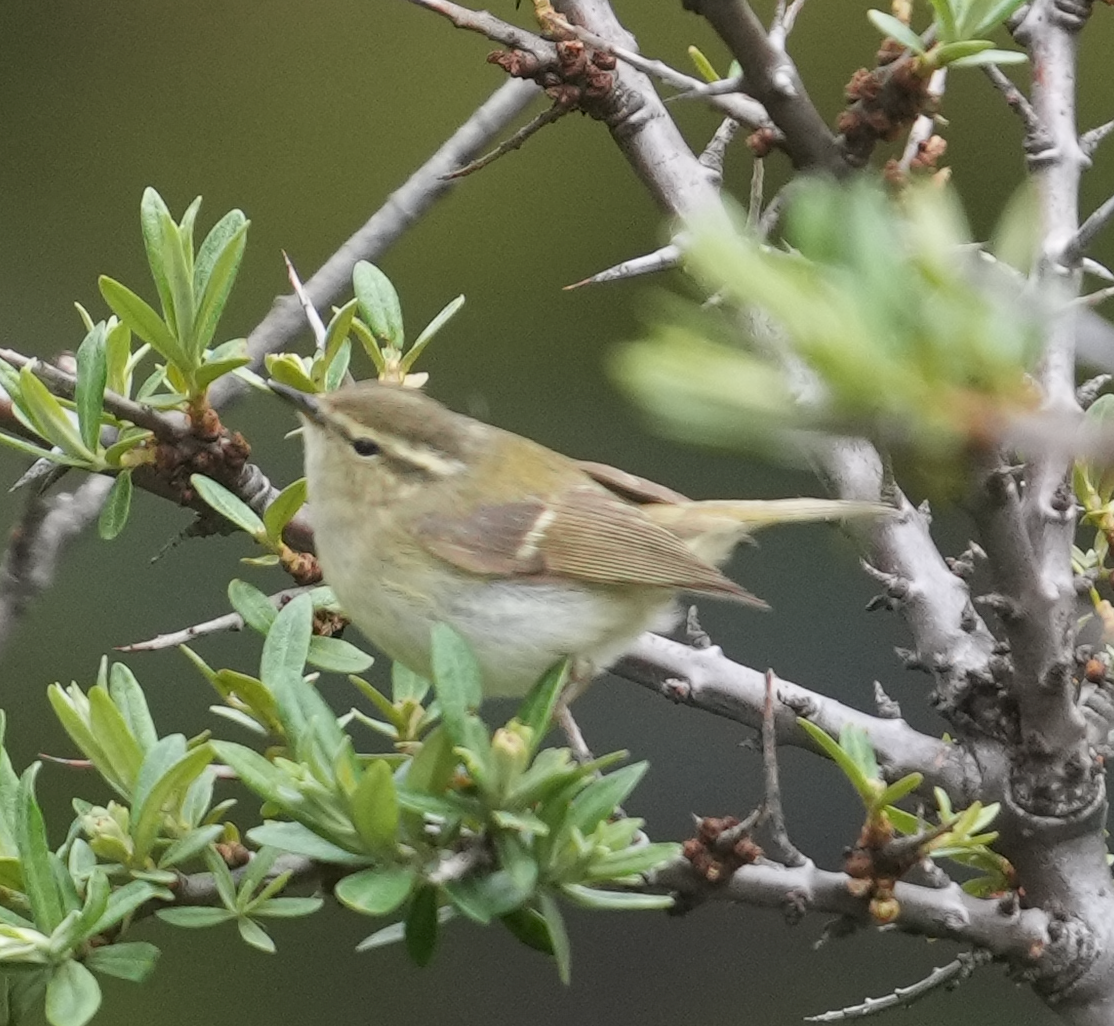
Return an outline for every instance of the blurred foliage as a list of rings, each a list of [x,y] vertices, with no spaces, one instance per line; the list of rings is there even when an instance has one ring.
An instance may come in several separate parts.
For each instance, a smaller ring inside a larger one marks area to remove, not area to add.
[[[915,452],[918,459],[946,466],[969,446],[991,443],[1005,418],[1033,409],[1038,399],[1025,374],[1039,347],[1037,303],[1025,301],[1006,268],[976,274],[980,258],[953,193],[936,185],[907,189],[894,199],[872,182],[860,180],[844,185],[815,180],[796,185],[789,200],[783,245],[768,245],[743,226],[742,217],[708,219],[691,234],[687,265],[717,301],[710,307],[673,300],[645,338],[619,349],[611,366],[621,384],[655,420],[675,436],[716,445],[759,449],[783,459],[794,459],[823,433],[862,433],[890,450]]]

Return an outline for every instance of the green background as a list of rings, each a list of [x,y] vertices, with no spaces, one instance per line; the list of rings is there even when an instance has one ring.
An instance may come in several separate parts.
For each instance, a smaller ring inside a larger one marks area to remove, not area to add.
[[[95,277],[106,272],[151,297],[138,228],[139,195],[154,184],[177,214],[200,192],[203,227],[236,205],[253,220],[239,285],[221,329],[222,338],[246,334],[286,286],[279,250],[286,248],[305,278],[501,81],[483,59],[492,45],[400,0],[250,3],[243,1],[5,5],[0,34],[3,158],[0,162],[0,329],[4,345],[45,356],[76,346],[82,335],[73,300],[104,316]],[[162,1022],[432,1022],[787,1023],[910,983],[953,956],[952,946],[871,932],[815,950],[820,917],[789,930],[776,913],[713,904],[683,918],[572,914],[573,986],[562,988],[551,964],[499,932],[453,923],[431,968],[415,970],[398,949],[354,955],[353,945],[377,924],[337,910],[275,928],[280,952],[271,958],[243,948],[228,931],[185,932],[150,922],[137,931],[165,948],[158,973],[145,988],[108,982],[100,1024],[156,1019]],[[616,393],[602,371],[609,348],[640,331],[639,311],[658,284],[643,280],[564,293],[559,287],[661,243],[666,226],[601,126],[574,114],[458,188],[380,261],[400,290],[411,335],[451,297],[465,292],[468,305],[426,355],[432,392],[449,404],[578,456],[611,462],[698,496],[799,494],[815,487],[806,478],[657,439]],[[225,612],[227,579],[238,574],[271,591],[284,580],[236,563],[251,550],[243,538],[183,542],[152,564],[151,558],[189,522],[186,514],[143,495],[122,538],[111,544],[87,536],[68,550],[54,586],[38,601],[0,658],[0,704],[9,711],[10,749],[18,768],[43,752],[70,754],[44,698],[52,680],[90,682],[103,651]],[[849,545],[825,527],[771,534],[739,556],[732,572],[775,607],[769,615],[706,603],[701,620],[732,657],[866,707],[877,677],[919,727],[939,731],[923,700],[925,679],[903,673],[891,651],[905,636],[895,617],[861,611],[871,592]],[[626,747],[653,767],[629,805],[660,839],[687,835],[691,814],[745,813],[759,796],[758,761],[739,728],[665,703],[630,684],[606,679],[580,701],[577,715],[595,751]],[[945,103],[949,163],[982,233],[1023,175],[1019,125],[977,70],[954,74]],[[791,43],[812,95],[831,119],[852,70],[872,62],[877,39],[858,3],[816,4],[805,10]],[[834,867],[858,828],[856,803],[834,770],[794,751],[783,755],[787,811],[794,840],[823,866]],[[159,726],[191,733],[215,725],[205,684],[175,652],[128,659],[147,687]],[[1052,1019],[991,967],[953,996],[936,996],[894,1021]],[[722,70],[729,62],[702,22],[668,3],[615,5],[646,51],[686,70],[685,46],[696,41]],[[257,396],[229,411],[227,423],[246,432],[272,479],[283,484],[301,471],[299,445],[282,437],[292,420],[279,404]],[[1114,13],[1098,4],[1082,59],[1083,128],[1111,116],[1106,72],[1114,47]],[[41,779],[58,841],[70,794],[104,798],[93,779],[50,766]],[[197,646],[211,663],[250,669],[259,655],[257,638],[233,635]],[[1114,144],[1107,143],[1085,183],[1085,211],[1114,191]],[[692,146],[701,149],[719,120],[694,103],[672,107]],[[728,186],[745,197],[751,164],[740,135],[728,158]],[[967,525],[944,517],[939,533],[949,553],[965,545]],[[22,462],[0,450],[0,486],[16,480]],[[0,494],[0,527],[13,522],[23,498]],[[342,681],[324,682],[341,709],[354,699]],[[784,160],[773,158],[767,180],[784,180]],[[496,13],[515,18],[511,0],[499,0]],[[1114,258],[1109,238],[1096,256]]]

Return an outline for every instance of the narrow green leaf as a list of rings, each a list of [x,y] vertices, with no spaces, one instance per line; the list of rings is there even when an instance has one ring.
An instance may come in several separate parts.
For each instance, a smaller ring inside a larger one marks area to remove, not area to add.
[[[124,718],[132,734],[144,753],[157,742],[158,735],[142,689],[131,670],[124,663],[113,663],[109,676],[109,694]]]
[[[16,817],[16,836],[26,893],[36,927],[46,934],[52,933],[62,921],[64,914],[62,898],[55,880],[51,862],[51,853],[41,810],[35,797],[35,781],[42,764],[35,762],[25,770],[20,779]]]
[[[271,918],[301,918],[316,913],[324,904],[323,898],[313,897],[278,897],[268,899],[253,907],[252,916]]]
[[[433,957],[438,937],[439,918],[437,913],[438,905],[438,889],[428,885],[419,889],[412,898],[405,922],[405,941],[407,952],[414,963],[419,966],[426,966]]]
[[[482,702],[482,686],[479,666],[470,648],[461,636],[445,623],[435,623],[431,633],[431,658],[435,688],[443,720],[457,745],[467,745],[472,732],[467,721]]]
[[[264,512],[263,521],[267,535],[273,542],[278,543],[281,539],[283,530],[305,503],[307,492],[306,480],[304,477],[296,480],[282,490]]]
[[[193,907],[175,907],[157,910],[156,917],[172,925],[187,928],[205,928],[220,924],[236,917],[236,913],[230,909],[224,908],[197,906]]]
[[[402,350],[404,345],[403,319],[398,295],[388,277],[376,266],[366,261],[359,261],[353,269],[353,285],[361,317],[371,331],[377,342],[387,344],[398,350]]]
[[[949,42],[957,39],[957,28],[952,6],[952,0],[929,0],[935,12],[939,36],[943,42]]]
[[[356,674],[366,671],[374,662],[374,658],[346,640],[340,638],[313,636],[310,641],[306,660],[319,669],[340,674]]]
[[[205,388],[216,380],[250,364],[252,360],[246,355],[241,355],[219,360],[207,360],[194,371],[194,380],[198,388]]]
[[[58,400],[34,374],[30,366],[26,365],[20,369],[20,389],[22,400],[22,410],[27,416],[38,433],[69,455],[88,460],[94,460],[94,455],[85,445],[66,411]]]
[[[120,942],[92,948],[85,958],[85,965],[95,972],[137,983],[143,983],[154,970],[161,951],[153,944],[142,941],[134,942]]]
[[[849,779],[864,801],[870,801],[875,795],[871,784],[855,761],[841,746],[837,741],[815,724],[803,718],[798,718],[797,722],[823,752],[831,758]]]
[[[147,754],[140,772],[133,806],[131,831],[137,858],[146,857],[159,834],[164,807],[171,806],[184,795],[188,788],[212,760],[214,752],[210,745],[203,744],[187,752],[165,767],[165,755],[176,750],[176,746],[168,744],[181,735],[171,735],[160,740]]]
[[[124,469],[117,474],[107,495],[98,520],[98,533],[103,540],[113,540],[120,534],[126,524],[129,515],[133,492],[132,475],[131,469]]]
[[[357,300],[353,299],[336,311],[327,326],[322,355],[314,364],[313,379],[318,386],[328,392],[327,382],[332,365],[338,358],[348,338],[352,322],[357,306]]]
[[[199,303],[211,277],[213,265],[226,248],[231,239],[247,224],[246,219],[241,210],[235,209],[225,214],[210,230],[198,251],[195,266],[194,277],[196,297]]]
[[[923,774],[916,772],[907,775],[887,786],[881,793],[875,801],[876,806],[883,807],[893,804],[918,788],[923,781]]]
[[[535,908],[520,908],[500,917],[500,922],[524,945],[548,955],[554,955],[554,946],[546,920]]]
[[[388,859],[396,854],[400,815],[397,793],[389,766],[383,760],[375,760],[366,767],[349,799],[349,803],[353,824],[367,850],[378,857]]]
[[[926,49],[920,36],[907,25],[892,15],[878,10],[871,9],[867,11],[867,17],[878,31],[884,36],[888,36],[918,55],[924,54]]]
[[[196,310],[193,294],[192,259],[187,258],[180,230],[169,214],[160,214],[162,235],[164,266],[168,284],[173,300],[173,317],[177,339],[188,361],[180,368],[186,372],[200,363],[202,349],[193,345]],[[170,311],[164,310],[169,324]]]
[[[647,762],[638,762],[593,781],[572,800],[568,815],[568,823],[578,828],[586,835],[591,833],[598,824],[609,818],[634,789],[648,768]]]
[[[1011,65],[1024,63],[1029,59],[1026,53],[1019,51],[995,49],[986,49],[968,56],[964,56],[948,62],[951,68],[978,67],[991,64],[1002,65]]]
[[[548,891],[542,891],[539,896],[540,912],[544,919],[548,932],[560,979],[567,987],[571,980],[571,950],[567,933],[562,915],[555,899]]]
[[[329,363],[323,379],[323,388],[325,392],[333,392],[343,384],[350,365],[351,355],[351,344],[349,340],[345,339],[340,346],[336,355]]]
[[[148,262],[163,308],[168,313],[170,330],[177,333],[177,322],[174,316],[174,301],[168,282],[165,257],[164,217],[169,218],[169,211],[158,192],[149,186],[144,192],[141,202],[140,217],[142,233]]]
[[[124,396],[130,395],[133,357],[131,351],[132,332],[126,324],[114,317],[109,319],[105,342],[106,364],[106,388]]]
[[[182,249],[192,279],[194,270],[194,229],[197,217],[202,201],[202,197],[197,195],[186,209],[178,225],[179,234],[182,241]]]
[[[226,220],[231,225],[238,220],[238,224],[216,253],[198,307],[195,331],[195,350],[199,355],[212,339],[238,272],[246,245],[246,237],[249,224],[240,211],[234,210],[213,228],[214,233]]]
[[[239,579],[232,579],[228,586],[228,598],[233,608],[243,619],[248,626],[262,634],[266,635],[278,613],[273,603],[263,592],[249,583]]]
[[[112,700],[107,689],[97,684],[88,692],[90,728],[96,736],[112,769],[113,777],[122,782],[129,791],[134,788],[144,757],[144,753],[121,712]]]
[[[369,860],[367,856],[348,851],[315,833],[301,823],[270,821],[248,831],[247,836],[257,845],[270,845],[291,853],[324,862],[354,866],[365,866]]]
[[[402,663],[396,661],[392,664],[391,673],[391,693],[394,703],[400,703],[410,701],[417,703],[423,702],[431,687],[431,682],[413,671]]]
[[[366,869],[341,879],[334,890],[335,897],[343,904],[354,911],[371,916],[381,916],[389,914],[402,905],[410,893],[416,878],[413,870],[406,867],[391,865]]]
[[[593,880],[614,880],[631,876],[639,876],[649,872],[680,854],[680,846],[671,841],[634,846],[599,857],[593,860],[588,869],[587,878]]]
[[[425,348],[433,338],[460,309],[465,303],[464,295],[459,295],[445,306],[422,331],[400,363],[400,369],[404,374],[410,371]]]
[[[361,941],[356,947],[356,952],[363,952],[403,941],[405,934],[405,922],[396,922],[376,931]],[[441,905],[437,911],[437,920],[440,925],[454,918],[455,912],[452,905]]]
[[[575,902],[587,908],[598,910],[630,911],[637,910],[658,910],[671,908],[674,903],[673,896],[666,894],[661,895],[630,892],[601,890],[572,883],[562,884],[562,892]]]
[[[250,507],[225,487],[212,479],[199,474],[193,474],[190,478],[191,484],[201,499],[208,505],[232,523],[256,539],[261,541],[265,536],[265,529],[262,521]]]
[[[192,830],[172,843],[161,856],[158,861],[158,867],[164,869],[180,866],[199,856],[209,845],[216,842],[225,830],[221,824],[212,824]]]
[[[233,742],[216,740],[210,743],[218,759],[232,769],[246,787],[265,801],[276,803],[281,803],[285,777],[271,762],[254,750]]]
[[[86,448],[93,452],[97,450],[99,443],[104,393],[108,377],[106,346],[106,324],[101,322],[88,332],[76,353],[76,380],[74,397],[79,423],[80,434]]]
[[[549,729],[553,713],[569,673],[570,661],[565,659],[548,669],[529,692],[517,711],[516,718],[532,730],[531,756],[536,752]]]
[[[52,1026],[85,1026],[95,1015],[101,1004],[101,990],[93,974],[82,964],[72,959],[67,959],[54,967],[46,988],[45,1012],[47,1020]]]
[[[687,49],[688,54],[698,72],[705,81],[709,83],[718,81],[720,77],[711,63],[702,51],[694,45],[690,45]]]
[[[190,366],[188,358],[175,336],[155,310],[140,297],[122,284],[106,276],[101,276],[98,281],[103,298],[120,320],[128,326],[130,330],[152,346],[164,359],[184,369]]]
[[[303,363],[300,357],[291,353],[268,354],[265,359],[265,364],[268,374],[276,381],[302,392],[313,394],[317,392],[318,388]]]
[[[459,763],[450,734],[443,725],[438,725],[424,737],[421,748],[406,766],[405,787],[411,791],[437,795],[444,792],[453,776]]]
[[[87,466],[88,461],[77,459],[42,448],[17,436],[10,435],[0,432],[0,443],[10,448],[36,459],[45,459],[59,465],[81,467]]]
[[[351,331],[356,337],[373,363],[377,373],[382,374],[386,366],[385,358],[370,328],[358,318],[354,318],[351,325]]]

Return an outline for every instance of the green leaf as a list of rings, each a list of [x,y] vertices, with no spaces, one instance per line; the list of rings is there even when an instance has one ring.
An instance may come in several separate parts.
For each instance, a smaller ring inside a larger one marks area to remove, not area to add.
[[[957,37],[957,28],[951,0],[929,0],[935,12],[939,36],[943,42],[954,41]]]
[[[87,467],[88,461],[74,458],[45,449],[16,436],[8,435],[0,432],[0,443],[36,459],[45,459],[62,466]]]
[[[361,840],[369,852],[380,858],[389,859],[396,855],[400,816],[398,797],[390,767],[383,760],[375,760],[370,763],[364,771],[349,799],[349,804],[353,824]]]
[[[353,272],[353,285],[361,317],[372,333],[376,341],[402,351],[404,343],[403,319],[398,295],[388,277],[377,266],[362,260],[355,265]]]
[[[915,772],[907,775],[887,786],[875,800],[876,807],[884,807],[893,804],[918,788],[923,781],[923,774]]]
[[[268,374],[276,381],[302,392],[313,394],[319,390],[297,354],[288,353],[280,354],[268,354],[265,358],[265,364]]]
[[[428,680],[413,671],[402,663],[396,661],[392,664],[391,673],[391,693],[394,703],[401,703],[409,701],[419,704],[424,700],[432,685]]]
[[[192,474],[190,481],[198,496],[208,505],[236,526],[261,542],[265,536],[264,524],[257,514],[238,497],[222,485],[212,479],[199,474]]]
[[[194,380],[198,389],[206,387],[216,380],[250,364],[252,359],[246,353],[223,359],[212,359],[208,358],[194,371]],[[235,340],[242,344],[243,340]]]
[[[416,879],[414,871],[406,867],[389,865],[373,867],[345,877],[339,881],[334,891],[336,898],[343,904],[354,911],[371,916],[381,916],[389,914],[402,905],[410,893]]]
[[[447,787],[459,763],[450,734],[443,725],[438,725],[424,737],[421,748],[406,766],[405,785],[408,790],[435,795],[441,794]]]
[[[301,918],[312,914],[320,910],[324,903],[323,898],[313,897],[279,897],[267,899],[252,908],[252,916],[271,918]]]
[[[386,366],[386,360],[380,348],[369,327],[358,318],[354,318],[351,325],[351,330],[371,360],[378,374],[382,374]]]
[[[367,670],[374,662],[374,658],[356,646],[340,638],[313,636],[310,641],[306,661],[320,669],[341,674],[356,674]]]
[[[529,727],[532,732],[531,756],[536,752],[549,729],[553,712],[569,674],[570,660],[565,659],[548,669],[526,696],[519,708],[516,717],[523,725]]]
[[[96,972],[137,983],[144,982],[154,970],[161,951],[153,944],[141,941],[135,942],[120,942],[92,948],[85,957],[84,961],[86,966]]]
[[[176,332],[176,321],[173,316],[174,303],[167,277],[165,256],[164,217],[170,219],[169,211],[158,192],[149,186],[144,192],[141,202],[140,217],[141,227],[148,263],[163,307],[170,317],[171,330]]]
[[[533,908],[520,908],[500,917],[500,921],[524,945],[548,955],[554,955],[554,948],[548,925],[543,915]]]
[[[152,346],[163,358],[184,370],[190,367],[191,363],[175,336],[153,308],[140,297],[122,284],[106,276],[101,276],[98,281],[103,298],[116,315],[130,330]]]
[[[266,801],[281,804],[286,778],[271,762],[255,751],[243,745],[227,741],[217,740],[210,743],[218,758],[232,769],[247,788]]]
[[[99,920],[90,930],[90,935],[102,934],[115,927],[147,902],[157,899],[167,901],[173,900],[174,895],[168,889],[144,880],[132,880],[110,893],[106,909]]]
[[[443,720],[448,731],[457,745],[466,746],[476,741],[472,715],[482,702],[482,690],[480,670],[474,655],[464,639],[445,623],[435,623],[431,633],[431,658],[435,689]]]
[[[865,802],[873,800],[875,793],[874,787],[851,755],[833,738],[811,721],[799,717],[797,723],[804,730],[823,752],[829,756],[846,775]]]
[[[544,919],[561,981],[567,986],[571,980],[571,950],[567,933],[562,915],[555,899],[548,891],[542,891],[539,896],[540,912]]]
[[[862,776],[870,781],[881,781],[881,774],[872,744],[865,729],[854,724],[847,724],[840,730],[840,746],[854,762]]]
[[[158,741],[158,735],[143,692],[132,671],[124,663],[113,663],[109,675],[109,695],[125,720],[130,731],[144,754]]]
[[[918,55],[924,54],[926,49],[920,36],[907,25],[892,15],[881,11],[872,9],[867,11],[867,16],[876,29],[880,31],[883,36],[888,36]]]
[[[227,593],[230,603],[235,611],[240,615],[248,626],[262,634],[266,635],[275,619],[277,612],[273,603],[263,592],[249,583],[239,579],[234,579],[229,582]]]
[[[1025,0],[993,0],[989,4],[983,3],[971,3],[968,10],[972,20],[967,34],[974,36],[980,36],[996,28],[1005,22],[1018,10]]]
[[[158,861],[158,868],[166,869],[181,865],[197,857],[211,844],[216,842],[224,832],[224,827],[219,824],[212,824],[193,829],[173,842],[162,854]]]
[[[323,862],[354,866],[365,866],[369,860],[367,856],[348,851],[327,840],[300,823],[290,822],[269,821],[248,831],[247,836],[257,845],[270,845],[288,852]]]
[[[627,911],[632,910],[656,910],[672,908],[674,901],[673,896],[666,894],[662,895],[631,892],[601,890],[567,882],[561,888],[563,893],[576,903],[595,910]]]
[[[98,520],[98,533],[103,540],[113,540],[120,534],[126,524],[129,515],[133,492],[132,473],[131,469],[124,469],[117,474],[107,495]]]
[[[586,874],[589,880],[615,880],[625,877],[640,876],[653,870],[680,854],[680,846],[670,841],[633,846],[593,859]]]
[[[961,40],[937,46],[932,52],[937,66],[955,65],[955,61],[972,56],[992,48],[993,44],[988,40]]]
[[[396,922],[376,931],[361,941],[356,947],[356,952],[362,952],[403,941],[405,936],[405,922]],[[437,911],[437,923],[442,924],[452,919],[456,913],[452,905],[441,905]]]
[[[198,258],[199,271],[208,271],[198,278],[198,285],[204,285],[198,303],[195,333],[195,352],[199,355],[210,344],[238,272],[246,245],[246,237],[249,223],[240,210],[232,210],[211,231],[204,242]]]
[[[268,933],[257,923],[252,918],[241,917],[237,919],[238,929],[242,939],[251,946],[265,953],[273,953],[277,950],[275,943]]]
[[[102,321],[87,333],[76,353],[76,380],[74,398],[79,424],[80,434],[86,448],[94,453],[98,449],[104,394],[107,380],[106,325]]]
[[[21,407],[38,433],[68,454],[82,459],[93,460],[95,455],[86,447],[68,414],[59,401],[33,373],[30,365],[25,365],[19,372],[20,381]]]
[[[638,762],[593,781],[572,800],[566,823],[579,829],[586,835],[591,833],[600,823],[609,818],[634,789],[648,768],[647,762]]]
[[[948,62],[951,68],[977,67],[991,64],[1002,65],[1009,65],[1025,63],[1028,59],[1028,55],[1020,51],[994,49],[986,49],[968,56],[964,56]]]
[[[475,873],[460,879],[447,882],[444,886],[445,892],[456,907],[469,918],[486,925],[491,919],[500,917],[522,906],[531,897],[537,878],[536,862],[533,866],[534,873],[525,880],[517,879],[515,874],[503,868],[487,873]]]
[[[25,770],[20,779],[15,812],[15,829],[25,891],[36,927],[46,934],[52,933],[62,921],[64,914],[62,898],[55,880],[51,862],[51,855],[42,814],[34,793],[35,781],[42,764],[35,762]]]
[[[357,300],[353,299],[336,311],[327,326],[321,359],[315,362],[312,376],[315,385],[329,392],[328,381],[334,362],[338,360],[347,341],[353,319],[357,306]]]
[[[128,792],[133,792],[144,757],[144,753],[124,717],[112,699],[107,688],[99,684],[88,691],[89,726],[97,738],[111,771],[111,778],[121,782]]]
[[[193,293],[192,270],[192,252],[187,256],[180,230],[168,213],[161,213],[159,217],[162,233],[164,267],[173,302],[173,311],[167,311],[167,323],[174,323],[174,332],[188,360],[181,368],[184,372],[200,364],[200,349],[191,345],[193,337],[196,311]]]
[[[465,303],[464,295],[459,295],[445,306],[422,331],[400,363],[400,368],[403,373],[409,372],[413,367],[424,349],[445,324],[456,314]]]
[[[187,928],[205,928],[220,924],[236,917],[236,913],[230,909],[204,906],[188,907],[175,907],[157,910],[156,917],[172,925]]]
[[[327,392],[335,391],[343,384],[350,364],[351,356],[351,343],[346,338],[342,343],[336,355],[329,363],[323,381],[323,389]]]
[[[407,952],[414,963],[419,966],[425,966],[431,961],[437,943],[439,922],[438,911],[438,889],[428,885],[419,889],[413,896],[405,922],[405,941]]]
[[[273,542],[280,542],[283,529],[296,514],[305,502],[307,491],[306,480],[304,477],[296,480],[282,490],[264,512],[263,521],[267,535]]]
[[[179,754],[186,744],[181,735],[170,735],[162,739],[147,752],[140,770],[133,801],[131,831],[137,859],[146,857],[160,833],[164,809],[179,800],[212,760],[214,753],[211,745],[205,744]]]
[[[84,965],[71,959],[67,959],[55,967],[47,984],[45,1007],[47,1021],[53,1026],[85,1026],[96,1013],[101,1004],[101,989],[94,976]]]

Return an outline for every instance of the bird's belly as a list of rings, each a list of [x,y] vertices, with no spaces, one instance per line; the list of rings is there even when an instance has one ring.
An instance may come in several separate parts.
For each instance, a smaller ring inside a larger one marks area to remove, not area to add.
[[[318,547],[325,578],[351,620],[381,651],[424,675],[430,676],[430,633],[435,622],[445,622],[466,639],[481,665],[486,695],[522,695],[552,665],[567,655],[584,658],[598,668],[617,658],[642,631],[653,625],[671,604],[668,592],[649,589],[606,588],[570,583],[489,580],[440,566],[431,574],[409,563],[405,570],[380,560],[375,575],[360,571],[346,554],[328,543],[332,531],[318,529]]]

